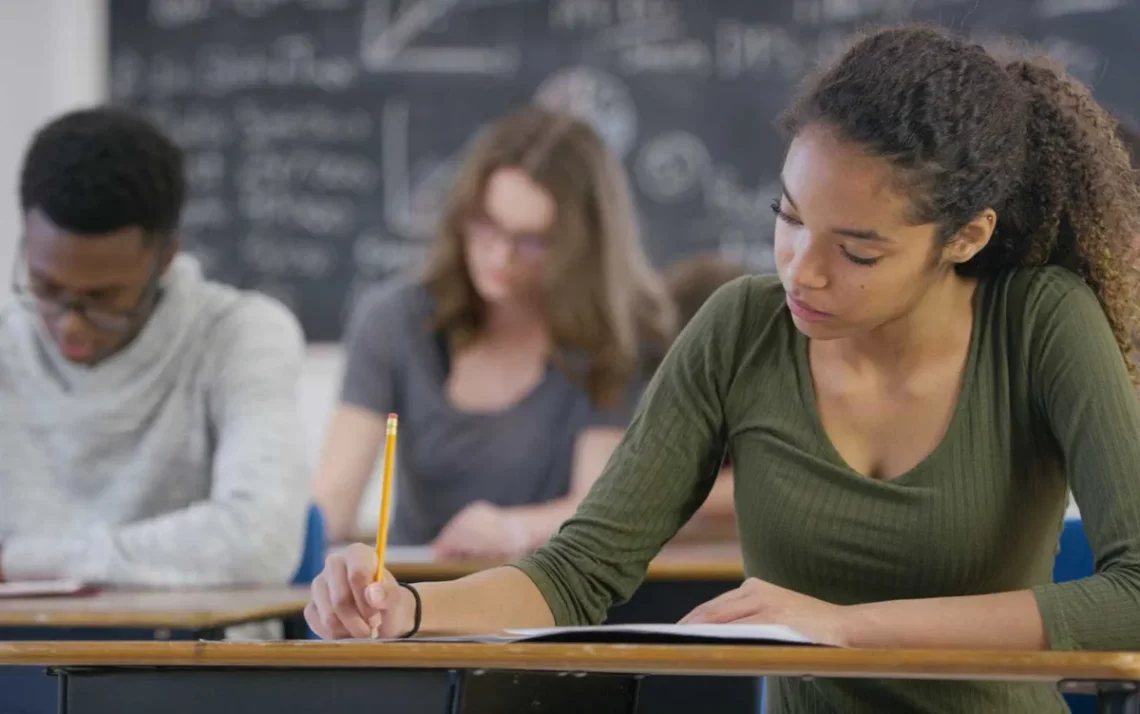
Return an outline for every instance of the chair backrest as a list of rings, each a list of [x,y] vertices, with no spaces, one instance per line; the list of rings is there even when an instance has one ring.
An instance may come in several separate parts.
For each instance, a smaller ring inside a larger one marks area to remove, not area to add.
[[[1094,558],[1081,521],[1077,519],[1066,519],[1060,539],[1060,548],[1055,560],[1053,574],[1054,582],[1066,582],[1087,577],[1093,574],[1095,569]]]
[[[302,585],[311,583],[322,570],[326,552],[326,539],[323,516],[316,504],[311,504],[308,514],[304,548],[302,559],[293,580],[294,584]]]

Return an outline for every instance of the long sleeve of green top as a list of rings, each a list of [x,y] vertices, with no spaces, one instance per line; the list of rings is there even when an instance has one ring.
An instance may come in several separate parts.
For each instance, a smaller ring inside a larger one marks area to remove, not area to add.
[[[735,500],[746,574],[838,604],[1033,590],[1051,647],[1058,649],[1140,649],[1140,406],[1101,306],[1079,277],[1058,268],[1015,269],[984,280],[976,294],[971,346],[959,398],[943,441],[913,469],[890,481],[867,478],[852,470],[832,446],[819,420],[805,338],[793,325],[779,280],[769,276],[745,277],[722,288],[686,327],[649,386],[625,436],[582,507],[541,550],[516,564],[539,586],[559,625],[600,623],[611,606],[625,601],[640,584],[650,561],[707,497],[726,447],[734,458]],[[775,680],[770,703],[772,714],[879,712],[1061,712],[1066,708],[1053,686],[1036,684],[885,680],[787,680]],[[1051,584],[1052,567],[1070,487],[1079,505],[1096,560],[1096,574],[1074,583]]]

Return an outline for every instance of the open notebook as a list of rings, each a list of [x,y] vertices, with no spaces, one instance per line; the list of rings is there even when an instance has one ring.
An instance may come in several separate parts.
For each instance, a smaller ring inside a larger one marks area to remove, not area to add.
[[[45,596],[61,596],[85,594],[94,592],[94,588],[84,582],[73,580],[33,580],[31,581],[0,582],[0,598],[16,598]]]
[[[792,628],[776,625],[743,625],[721,624],[684,625],[674,624],[629,624],[576,627],[563,627],[532,629],[511,629],[502,634],[463,636],[420,637],[409,640],[382,640],[386,642],[475,642],[498,643],[531,642],[560,643],[649,644],[736,644],[759,645],[813,645],[817,644]]]

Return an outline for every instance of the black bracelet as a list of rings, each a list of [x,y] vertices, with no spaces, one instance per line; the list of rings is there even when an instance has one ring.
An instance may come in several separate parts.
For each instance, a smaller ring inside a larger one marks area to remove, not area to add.
[[[413,627],[407,634],[401,636],[402,639],[411,638],[419,631],[421,625],[422,615],[422,603],[420,595],[415,587],[406,583],[399,583],[401,587],[405,588],[411,592],[414,598],[415,604]]]

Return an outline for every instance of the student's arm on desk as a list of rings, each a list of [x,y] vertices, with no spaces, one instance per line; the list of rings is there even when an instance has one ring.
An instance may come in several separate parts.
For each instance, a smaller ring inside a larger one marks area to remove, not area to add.
[[[295,318],[281,305],[258,296],[237,307],[215,327],[216,348],[203,366],[210,379],[206,394],[209,417],[217,440],[209,498],[182,509],[121,526],[102,526],[51,536],[17,536],[5,540],[0,553],[4,575],[10,579],[68,578],[123,585],[209,585],[288,582],[301,556],[308,490],[297,392],[303,357],[303,337]]]

